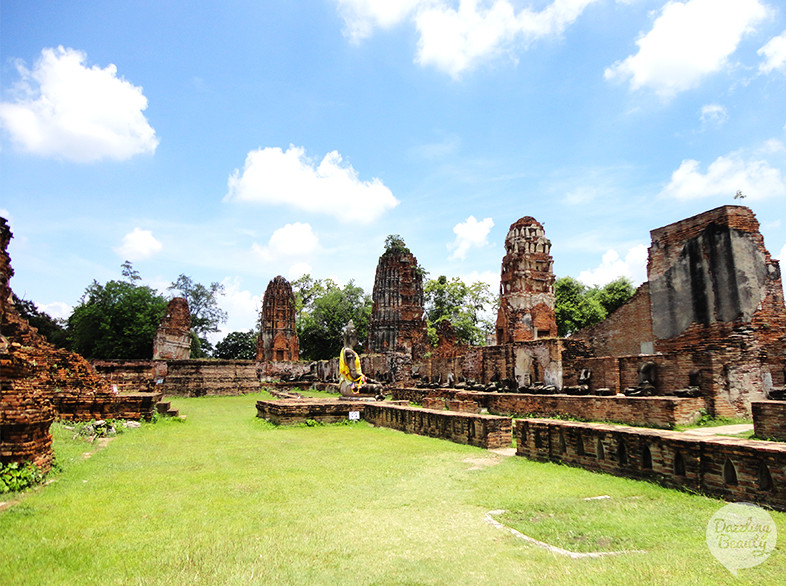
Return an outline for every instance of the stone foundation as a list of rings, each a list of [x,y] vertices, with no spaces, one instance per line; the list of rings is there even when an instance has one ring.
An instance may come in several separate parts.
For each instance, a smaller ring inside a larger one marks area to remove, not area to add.
[[[322,423],[333,423],[348,420],[350,412],[358,412],[361,418],[367,402],[363,401],[340,401],[299,399],[285,400],[256,401],[257,417],[269,420],[273,423],[288,425],[304,423],[308,420],[312,420]]]
[[[512,440],[512,424],[510,418],[485,415],[423,409],[384,403],[366,404],[363,415],[364,419],[375,426],[386,427],[410,433],[449,440],[457,443],[466,444],[489,449],[510,447]]]
[[[698,491],[727,500],[759,503],[780,510],[786,510],[786,444],[729,438],[702,438],[678,432],[608,425],[538,419],[516,420],[514,434],[517,441],[517,454],[534,460],[551,461],[627,477],[657,481],[666,486]]]

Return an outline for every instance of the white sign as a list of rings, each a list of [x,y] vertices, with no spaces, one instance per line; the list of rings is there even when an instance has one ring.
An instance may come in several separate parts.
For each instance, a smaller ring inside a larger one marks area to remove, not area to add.
[[[350,421],[358,421],[360,418],[360,412],[358,411],[350,411],[348,415]]]

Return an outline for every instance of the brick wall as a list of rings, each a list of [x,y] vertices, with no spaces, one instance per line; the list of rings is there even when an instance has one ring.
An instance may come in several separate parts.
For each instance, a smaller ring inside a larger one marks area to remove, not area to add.
[[[514,433],[517,443],[517,454],[536,460],[557,462],[626,477],[658,481],[667,486],[699,491],[728,500],[760,503],[781,510],[786,510],[786,444],[729,438],[700,438],[677,432],[607,425],[538,419],[516,420]]]
[[[510,418],[446,411],[438,411],[380,403],[374,403],[365,405],[363,418],[375,426],[387,427],[409,433],[444,439],[463,444],[467,444],[489,449],[510,447],[512,439],[512,424]]]
[[[277,424],[289,425],[303,423],[310,419],[325,423],[333,423],[348,420],[350,411],[358,412],[362,414],[367,403],[360,401],[332,401],[300,399],[296,400],[285,400],[257,401],[256,405],[257,411],[257,417],[265,419]]]
[[[143,391],[151,392],[155,390],[157,381],[165,378],[167,373],[167,362],[163,360],[92,360],[91,363],[97,373],[104,377],[112,386],[116,387],[120,393],[131,393]]]
[[[169,361],[167,377],[159,389],[167,396],[239,395],[259,391],[260,385],[257,373],[256,362],[239,360],[185,360],[183,361]]]
[[[766,400],[754,401],[751,404],[754,427],[754,431],[757,438],[768,439],[786,442],[786,401]]]

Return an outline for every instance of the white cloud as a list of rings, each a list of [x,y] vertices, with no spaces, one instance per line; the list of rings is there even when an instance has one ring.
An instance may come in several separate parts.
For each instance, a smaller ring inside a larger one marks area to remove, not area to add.
[[[488,244],[487,238],[490,230],[494,225],[492,218],[486,218],[479,222],[474,216],[469,216],[465,221],[454,226],[453,231],[456,235],[455,240],[447,245],[448,249],[453,251],[449,258],[464,260],[470,248],[475,247],[481,247]]]
[[[15,144],[24,151],[40,156],[60,158],[76,162],[89,162],[104,159],[124,160],[138,154],[155,152],[158,142],[154,131],[143,114],[148,104],[141,88],[117,76],[116,66],[112,64],[103,69],[97,66],[85,67],[86,53],[60,46],[56,49],[45,48],[31,71],[21,63],[16,64],[21,80],[15,85],[16,101],[0,103],[0,125],[4,127]]]
[[[711,124],[720,125],[724,123],[728,120],[728,114],[727,110],[724,106],[717,104],[706,104],[701,109],[700,121],[704,124]]]
[[[312,274],[313,270],[312,266],[307,263],[303,262],[297,262],[290,267],[287,274],[287,278],[290,282],[296,280],[304,275],[308,275]]]
[[[357,43],[366,38],[370,37],[375,27],[386,29],[398,24],[408,17],[418,6],[428,4],[422,0],[338,0],[339,11],[345,22],[344,34],[353,42]]]
[[[310,224],[297,222],[292,224],[288,224],[274,231],[265,247],[261,246],[256,243],[252,244],[252,250],[266,262],[281,257],[295,257],[308,255],[317,250],[319,245],[318,239]]]
[[[706,173],[701,172],[699,162],[691,159],[683,160],[679,168],[673,172],[669,184],[661,191],[660,195],[681,200],[697,199],[716,196],[725,196],[731,199],[739,189],[749,198],[753,200],[786,195],[786,186],[780,170],[772,166],[765,159],[744,158],[742,153],[738,151],[725,156],[718,157],[707,169]],[[770,141],[764,145],[767,152],[772,152]]]
[[[775,70],[780,70],[786,73],[786,30],[778,36],[773,38],[757,51],[758,55],[764,57],[764,61],[760,65],[759,69],[761,73],[767,74]]]
[[[39,310],[44,312],[57,319],[64,319],[69,317],[73,310],[71,306],[63,302],[53,302],[51,303],[38,305]]]
[[[527,7],[517,11],[512,2],[503,0],[339,0],[339,9],[346,23],[345,34],[356,43],[371,35],[375,27],[386,28],[410,19],[420,33],[416,62],[425,66],[433,66],[455,77],[485,61],[503,55],[514,55],[517,49],[543,37],[559,35],[578,18],[587,6],[600,0],[555,0],[538,12]]]
[[[388,210],[396,207],[399,203],[390,190],[377,178],[367,181],[361,181],[352,165],[343,163],[341,155],[336,151],[329,152],[318,165],[306,156],[303,148],[292,145],[285,151],[277,147],[268,147],[249,152],[242,172],[236,168],[228,180],[228,192],[223,201],[233,201],[287,205],[307,211],[328,214],[344,222],[371,223]]]
[[[229,333],[235,331],[247,331],[251,329],[256,330],[259,312],[261,308],[264,291],[260,292],[256,295],[249,291],[242,288],[240,279],[236,277],[227,277],[222,280],[224,287],[224,294],[220,299],[221,308],[227,312],[228,317],[226,323],[221,325],[219,332],[207,335],[212,343],[220,341]]]
[[[650,31],[636,41],[638,52],[614,64],[605,71],[605,78],[609,80],[630,78],[631,89],[651,88],[664,98],[669,98],[680,92],[695,87],[703,77],[721,70],[727,63],[728,57],[735,52],[743,36],[768,16],[770,10],[758,0],[691,0],[685,3],[670,1],[662,8]]]
[[[572,205],[580,205],[592,202],[598,196],[598,189],[586,186],[580,186],[567,193],[564,199],[565,203]]]
[[[629,277],[635,286],[647,280],[646,269],[648,254],[648,247],[642,243],[629,248],[623,259],[616,250],[610,249],[602,256],[601,264],[596,268],[580,272],[578,280],[589,286],[602,286],[620,277]]]
[[[126,234],[123,238],[121,246],[114,249],[117,254],[127,260],[132,261],[142,260],[150,257],[161,251],[163,247],[161,243],[155,238],[150,230],[145,230],[135,227],[132,232]]]
[[[782,262],[786,263],[786,244],[784,244],[779,253],[775,258]]]

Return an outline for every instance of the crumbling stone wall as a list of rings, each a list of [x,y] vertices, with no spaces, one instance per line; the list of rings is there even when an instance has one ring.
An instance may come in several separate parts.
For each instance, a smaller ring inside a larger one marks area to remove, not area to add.
[[[186,298],[176,297],[169,301],[166,312],[158,329],[153,344],[153,360],[182,360],[190,358],[190,347],[191,343],[190,328],[190,312]]]
[[[163,384],[159,386],[162,393],[167,396],[191,396],[195,397],[209,395],[240,395],[260,391],[260,385],[257,373],[257,366],[254,361],[234,360],[214,360],[195,360],[169,361],[167,375]]]
[[[497,345],[557,336],[557,329],[554,308],[554,288],[553,260],[550,254],[551,242],[546,238],[542,225],[533,218],[528,216],[512,224],[505,240],[506,254],[502,261],[500,295],[500,306],[496,323]]]
[[[156,385],[166,377],[167,371],[167,362],[163,360],[138,360],[109,359],[105,360],[92,360],[91,363],[94,368],[110,385],[121,393],[152,392],[156,390]]]
[[[373,304],[368,330],[367,353],[399,352],[419,357],[426,351],[426,324],[424,318],[424,300],[422,276],[415,256],[408,249],[399,251],[386,251],[379,259],[376,270],[372,296]]]
[[[34,381],[36,362],[25,350],[20,341],[16,340],[8,324],[15,318],[11,298],[12,294],[9,281],[13,274],[7,249],[12,234],[6,220],[0,217],[0,374],[0,464],[29,461],[43,470],[49,470],[53,461],[52,437],[48,430],[55,417],[54,409]]]
[[[295,321],[296,313],[294,296],[291,285],[285,278],[279,275],[270,281],[264,295],[260,326],[260,334],[258,340],[257,361],[297,361],[299,357],[299,342],[297,334]]]

